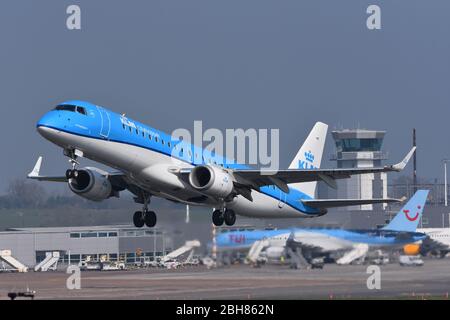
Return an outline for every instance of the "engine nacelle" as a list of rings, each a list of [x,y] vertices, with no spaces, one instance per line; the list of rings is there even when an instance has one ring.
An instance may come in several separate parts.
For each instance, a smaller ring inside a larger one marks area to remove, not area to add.
[[[85,168],[77,170],[77,177],[69,179],[68,184],[70,189],[76,194],[87,199],[94,201],[101,201],[106,199],[110,197],[112,193],[112,186],[109,180],[98,169],[94,168]]]
[[[223,169],[207,165],[205,166],[198,166],[192,169],[189,175],[189,181],[191,186],[197,190],[201,191],[201,192],[211,196],[224,199],[229,196],[232,192],[234,187],[233,184],[233,180],[230,174]]]
[[[273,260],[279,260],[284,254],[285,248],[280,246],[272,246],[270,247],[269,247],[265,250],[267,258]]]

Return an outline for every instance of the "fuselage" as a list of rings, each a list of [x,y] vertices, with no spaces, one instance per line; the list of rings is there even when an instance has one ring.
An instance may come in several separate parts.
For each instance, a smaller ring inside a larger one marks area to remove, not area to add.
[[[199,165],[210,165],[232,169],[249,169],[246,165],[240,164],[184,141],[149,126],[88,102],[78,101],[68,101],[43,116],[37,123],[37,129],[42,136],[65,150],[75,149],[81,151],[84,157],[116,169],[125,174],[128,181],[155,196],[186,204],[220,207],[223,203],[196,190],[173,172],[180,169],[189,169]],[[320,210],[306,206],[299,200],[312,198],[296,189],[290,188],[287,194],[275,186],[266,186],[257,191],[252,191],[253,202],[239,195],[226,205],[237,213],[244,216],[277,218],[296,217],[313,217],[323,214]]]
[[[356,244],[364,243],[374,248],[378,248],[398,246],[402,246],[409,243],[414,243],[422,240],[426,238],[425,234],[417,232],[402,232],[387,230],[347,230],[343,229],[301,228],[294,228],[290,229],[266,230],[238,231],[223,232],[216,237],[217,246],[222,249],[249,249],[256,241],[266,239],[270,242],[270,246],[277,247],[284,247],[289,237],[293,236],[293,241],[300,241],[304,244],[313,247],[321,247],[323,252],[351,249]]]

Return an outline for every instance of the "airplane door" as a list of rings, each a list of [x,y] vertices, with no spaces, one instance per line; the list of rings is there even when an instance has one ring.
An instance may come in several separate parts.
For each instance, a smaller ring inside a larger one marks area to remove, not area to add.
[[[279,190],[280,194],[279,192],[279,201],[278,206],[280,209],[283,208],[286,202],[286,200],[287,194],[285,193],[281,190]]]
[[[107,139],[109,135],[110,131],[110,118],[109,114],[106,110],[102,108],[97,106],[97,108],[99,112],[101,120],[101,125],[100,134],[103,138]]]

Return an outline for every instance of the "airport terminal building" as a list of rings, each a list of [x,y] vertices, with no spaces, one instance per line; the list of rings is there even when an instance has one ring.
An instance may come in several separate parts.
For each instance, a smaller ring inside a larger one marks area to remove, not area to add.
[[[11,255],[25,265],[29,267],[33,267],[45,258],[46,252],[58,251],[61,257],[60,263],[70,263],[75,264],[89,256],[94,260],[98,260],[102,256],[106,256],[109,261],[121,260],[127,263],[133,263],[142,257],[151,258],[164,255],[171,251],[173,247],[172,240],[162,229],[155,228],[151,229],[138,229],[125,224],[117,226],[97,226],[75,227],[29,228],[12,228],[0,233],[0,250],[11,250]]]

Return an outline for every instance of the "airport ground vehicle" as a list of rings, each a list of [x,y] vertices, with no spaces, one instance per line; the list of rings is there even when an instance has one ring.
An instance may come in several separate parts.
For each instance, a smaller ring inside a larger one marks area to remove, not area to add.
[[[399,257],[399,264],[402,266],[422,266],[424,265],[424,261],[419,257],[421,256],[411,256],[403,255]]]
[[[162,261],[159,264],[160,268],[161,267],[169,269],[175,269],[181,266],[181,263],[177,261],[174,259],[168,259],[170,260]]]
[[[87,260],[83,260],[85,261],[80,261],[78,265],[81,271],[87,271],[102,270],[102,263],[97,261]]]
[[[104,271],[113,271],[122,270],[126,270],[126,265],[122,262],[117,262],[113,261],[115,262],[104,262],[103,261],[101,270]]]

